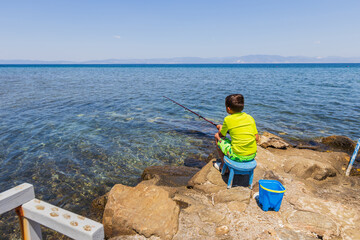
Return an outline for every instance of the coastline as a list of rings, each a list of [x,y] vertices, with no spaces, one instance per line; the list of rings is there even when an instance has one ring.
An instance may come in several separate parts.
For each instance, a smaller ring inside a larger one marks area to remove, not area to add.
[[[314,149],[300,149],[289,146],[275,148],[270,145],[266,147],[259,146],[257,158],[258,165],[254,172],[254,186],[252,190],[242,185],[242,176],[238,177],[238,186],[226,190],[227,180],[212,166],[214,159],[210,160],[201,170],[188,167],[175,167],[167,166],[150,167],[145,170],[142,176],[142,180],[136,187],[129,187],[118,184],[105,196],[94,201],[105,207],[103,221],[107,237],[112,240],[121,239],[300,239],[355,239],[360,237],[356,227],[360,224],[360,208],[357,204],[359,197],[357,193],[360,189],[360,178],[355,176],[345,177],[344,170],[349,160],[348,154],[342,152],[324,151],[314,151]],[[279,212],[263,212],[255,199],[259,188],[258,183],[259,179],[274,179],[280,181],[287,189]],[[142,204],[150,206],[151,210],[140,208]]]
[[[181,237],[196,239],[227,239],[232,238],[253,239],[254,235],[248,238],[244,235],[232,235],[234,230],[246,232],[247,229],[241,229],[227,219],[224,226],[216,222],[206,222],[207,231],[203,232],[199,230],[202,223],[200,215],[204,218],[204,212],[198,212],[198,208],[213,209],[210,215],[214,214],[222,219],[223,217],[215,213],[219,211],[226,216],[243,219],[243,224],[251,223],[258,224],[256,219],[263,219],[262,222],[270,221],[266,214],[281,216],[284,203],[313,213],[314,210],[298,206],[299,203],[293,203],[299,197],[294,189],[289,197],[289,184],[306,192],[309,205],[314,204],[318,207],[324,208],[322,201],[328,202],[327,197],[332,197],[331,203],[349,210],[354,204],[355,210],[346,212],[351,215],[357,209],[356,202],[358,198],[355,191],[359,191],[360,180],[359,176],[344,177],[344,171],[350,155],[339,151],[345,151],[351,145],[346,145],[347,138],[336,136],[330,137],[333,147],[324,144],[314,147],[306,142],[299,143],[295,146],[291,144],[286,148],[282,147],[289,143],[279,137],[265,132],[262,136],[262,140],[266,140],[259,148],[259,156],[258,166],[255,170],[254,187],[253,191],[245,191],[246,187],[236,186],[228,195],[226,188],[226,179],[218,178],[219,173],[213,169],[211,162],[214,161],[215,153],[210,154],[205,163],[200,165],[201,161],[192,160],[188,164],[194,167],[162,165],[149,167],[145,169],[137,186],[129,187],[131,193],[138,186],[154,187],[164,189],[167,197],[179,207],[178,224],[177,231],[173,238],[177,240]],[[262,212],[255,198],[258,187],[258,179],[273,179],[280,180],[287,189],[280,211],[280,215],[274,212]],[[281,236],[287,238],[291,235],[295,239],[306,239],[317,231],[323,239],[351,239],[347,236],[357,236],[352,233],[353,223],[343,226],[335,225],[342,230],[335,233],[315,228],[314,232],[303,232],[299,236],[298,232],[305,230],[289,227],[284,228],[277,226],[276,231],[271,230],[272,223],[267,223],[270,230],[260,238],[265,239],[270,236],[274,238]],[[96,198],[83,214],[92,219],[102,223],[104,210],[109,192],[106,195]],[[284,163],[300,160],[302,163],[313,164],[306,169],[312,172],[320,173],[319,177],[312,174],[309,179],[308,174],[302,175],[306,171],[294,172],[284,168]],[[181,219],[187,219],[187,210],[194,211],[196,218],[191,224],[200,224],[197,229],[199,235],[187,235],[187,227],[182,226]],[[141,234],[121,235],[112,239],[164,239],[152,235],[147,238]],[[55,239],[68,239],[46,228],[44,234]],[[211,176],[203,178],[199,183],[199,178],[194,182],[193,175]],[[280,159],[276,166],[268,165],[268,160],[274,161],[274,159]],[[328,169],[322,165],[323,160],[318,158],[324,155],[325,163],[332,166]],[[359,175],[359,171],[353,168],[352,175]],[[203,188],[209,183],[213,184],[209,189]],[[214,202],[215,194],[219,194],[217,198],[219,202]],[[3,220],[7,221],[12,218],[4,216]],[[13,227],[17,229],[16,219],[10,221],[16,223]],[[140,196],[147,191],[139,191]],[[146,218],[143,212],[138,215]],[[265,229],[259,228],[255,231],[262,231]],[[206,218],[213,218],[205,213]],[[356,224],[358,216],[354,215]],[[219,233],[225,229],[224,235]],[[329,207],[329,212],[334,212]],[[273,141],[267,141],[272,137]],[[345,202],[341,199],[345,196]],[[135,198],[138,204],[140,200]],[[216,185],[210,182],[215,181]],[[283,166],[279,166],[282,161]],[[330,170],[335,168],[335,172]],[[315,237],[310,239],[320,239]],[[209,223],[212,227],[208,227]],[[15,232],[12,236],[16,236]]]

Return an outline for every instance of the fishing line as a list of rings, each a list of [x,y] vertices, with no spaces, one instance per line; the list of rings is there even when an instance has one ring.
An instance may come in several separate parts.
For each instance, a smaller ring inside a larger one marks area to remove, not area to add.
[[[162,96],[165,98],[171,101],[185,109],[196,115],[200,118],[210,123],[216,127],[218,125],[216,124],[202,116],[186,107],[167,97],[166,96]]]

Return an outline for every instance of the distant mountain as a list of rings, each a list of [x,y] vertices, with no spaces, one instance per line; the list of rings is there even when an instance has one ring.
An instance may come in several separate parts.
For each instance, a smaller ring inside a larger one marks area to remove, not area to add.
[[[277,55],[245,55],[247,56],[235,57],[217,57],[211,58],[189,57],[162,58],[144,59],[116,59],[96,60],[84,61],[80,62],[70,61],[51,61],[29,60],[0,60],[0,64],[203,64],[214,64],[218,63],[231,64],[239,63],[237,64],[256,63],[360,63],[360,57],[335,57],[337,56],[322,57],[291,56],[286,57]]]
[[[78,62],[66,61],[50,61],[32,60],[0,60],[0,64],[75,64]]]
[[[88,64],[182,64],[191,63],[195,64],[208,63],[226,63],[230,64],[239,63],[360,63],[360,57],[351,58],[337,57],[315,57],[295,56],[291,56],[287,57],[276,55],[246,55],[248,56],[234,57],[221,57],[211,58],[189,57],[162,58],[146,59],[118,59],[96,60],[83,62],[81,63]]]

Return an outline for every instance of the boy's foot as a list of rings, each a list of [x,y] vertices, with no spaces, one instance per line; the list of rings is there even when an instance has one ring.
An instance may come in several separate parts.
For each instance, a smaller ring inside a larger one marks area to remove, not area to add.
[[[223,167],[220,161],[217,161],[213,164],[214,168],[215,168],[221,172]],[[225,172],[226,174],[229,173],[229,168],[227,168]]]
[[[220,171],[221,171],[220,165],[221,167],[221,162],[216,161],[213,166],[215,167],[213,168],[215,168]]]

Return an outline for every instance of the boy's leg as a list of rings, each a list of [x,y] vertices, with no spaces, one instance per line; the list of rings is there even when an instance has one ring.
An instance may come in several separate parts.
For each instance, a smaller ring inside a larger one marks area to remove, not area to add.
[[[221,149],[219,147],[218,142],[221,141],[222,141],[222,140],[217,132],[215,135],[216,147],[218,152],[219,158],[220,156],[221,163],[219,167],[221,172],[222,169],[224,164],[224,156],[225,156]]]
[[[217,144],[217,148],[218,154],[219,156],[221,161],[220,170],[222,170],[224,163],[224,157],[225,155],[224,154],[218,146]]]

